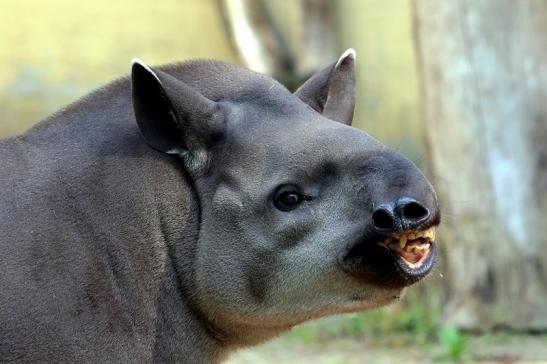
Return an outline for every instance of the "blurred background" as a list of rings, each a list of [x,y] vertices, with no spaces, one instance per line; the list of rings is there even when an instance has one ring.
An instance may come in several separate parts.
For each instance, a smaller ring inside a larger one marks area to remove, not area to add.
[[[424,170],[436,186],[443,211],[443,223],[439,236],[442,254],[436,269],[427,280],[409,289],[401,304],[365,313],[332,317],[303,325],[272,342],[234,354],[229,363],[416,363],[453,361],[476,362],[547,362],[547,121],[547,0],[335,0],[188,0],[132,1],[3,0],[0,20],[0,138],[21,133],[47,115],[112,79],[128,73],[133,56],[153,65],[194,58],[212,58],[237,63],[275,77],[293,90],[314,72],[336,60],[349,46],[357,50],[358,78],[358,98],[354,124],[407,156]]]

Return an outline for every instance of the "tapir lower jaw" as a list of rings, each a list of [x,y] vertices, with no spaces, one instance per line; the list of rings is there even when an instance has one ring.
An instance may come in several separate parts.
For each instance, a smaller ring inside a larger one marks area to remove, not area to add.
[[[415,283],[424,277],[430,272],[436,261],[437,257],[437,245],[435,241],[430,239],[426,239],[427,247],[417,253],[415,261],[408,261],[403,249],[396,248],[391,244],[385,243],[394,237],[375,235],[362,238],[355,243],[343,254],[339,260],[339,264],[344,271],[367,284],[371,284],[376,286],[394,288],[398,287],[402,288]],[[413,232],[406,232],[409,236]]]
[[[409,279],[415,279],[416,281],[422,278],[429,273],[433,266],[436,261],[437,255],[436,243],[432,241],[429,248],[423,257],[420,259],[419,264],[415,263],[410,263],[401,256],[395,253],[391,250],[388,252],[393,255],[393,258],[396,262],[400,270],[406,274]]]

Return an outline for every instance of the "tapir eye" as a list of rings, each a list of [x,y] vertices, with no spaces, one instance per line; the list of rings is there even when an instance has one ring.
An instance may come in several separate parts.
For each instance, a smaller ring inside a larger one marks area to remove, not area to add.
[[[298,191],[297,187],[292,185],[284,185],[279,187],[276,191],[274,198],[274,204],[276,208],[282,211],[290,211],[294,209],[300,205],[303,201],[311,199],[308,196],[304,195]]]

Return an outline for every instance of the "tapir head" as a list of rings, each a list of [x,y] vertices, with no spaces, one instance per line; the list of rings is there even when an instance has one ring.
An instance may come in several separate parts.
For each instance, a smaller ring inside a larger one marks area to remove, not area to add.
[[[219,62],[199,61],[153,70],[140,62],[135,62],[132,71],[133,98],[136,120],[148,144],[159,151],[180,156],[200,203],[200,229],[195,248],[191,276],[180,278],[189,281],[193,292],[190,298],[194,306],[220,335],[252,342],[308,319],[334,313],[358,311],[386,304],[398,299],[403,289],[426,275],[436,258],[434,227],[439,223],[439,213],[434,190],[422,173],[409,161],[363,132],[350,126],[355,102],[355,54],[350,50],[337,61],[312,77],[294,94],[269,77]]]

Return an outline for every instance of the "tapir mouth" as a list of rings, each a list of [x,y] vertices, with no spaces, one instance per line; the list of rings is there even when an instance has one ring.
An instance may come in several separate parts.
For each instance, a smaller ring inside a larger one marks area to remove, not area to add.
[[[392,235],[376,243],[386,248],[394,255],[399,266],[405,273],[413,275],[419,275],[428,271],[434,263],[434,246],[436,227],[432,226],[424,230],[407,231]]]
[[[368,283],[384,287],[404,287],[412,284],[423,278],[433,267],[437,256],[435,240],[436,225],[434,221],[433,224],[421,229],[394,233],[387,235],[366,235],[355,243],[350,245],[349,249],[341,257],[341,267],[348,273]]]

